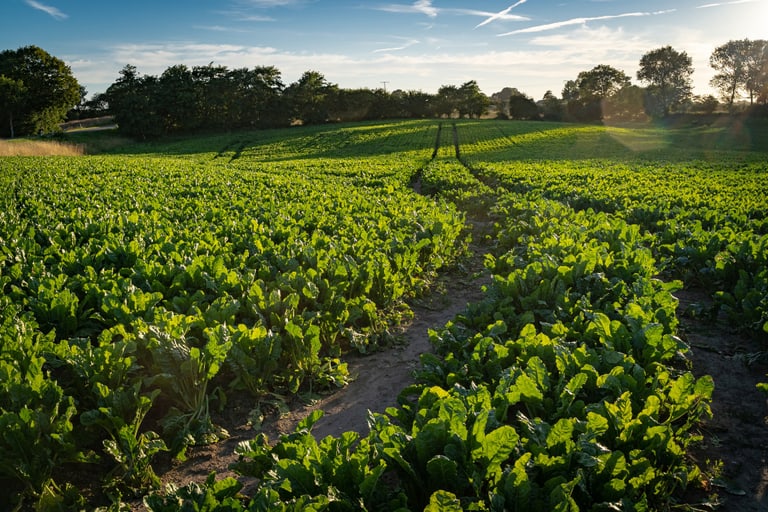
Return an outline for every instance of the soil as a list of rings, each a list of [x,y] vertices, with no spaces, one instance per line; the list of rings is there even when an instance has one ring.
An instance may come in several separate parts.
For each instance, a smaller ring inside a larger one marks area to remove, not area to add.
[[[678,316],[681,322],[681,337],[692,347],[688,355],[692,365],[691,370],[696,376],[711,375],[715,384],[711,406],[713,417],[700,427],[705,440],[690,454],[709,478],[709,488],[687,495],[689,503],[721,503],[717,509],[729,512],[749,512],[768,511],[768,395],[757,389],[758,382],[768,382],[768,360],[766,356],[765,339],[750,338],[739,334],[722,318],[707,320],[697,318],[696,313],[711,308],[711,299],[705,294],[695,291],[682,291],[675,294],[679,299]],[[700,510],[711,510],[709,506],[701,505]]]
[[[756,388],[756,383],[768,381],[768,361],[753,356],[765,350],[765,342],[738,336],[723,320],[705,321],[692,313],[709,307],[710,301],[705,294],[682,290],[675,295],[679,298],[680,335],[691,347],[688,357],[691,363],[691,370],[696,376],[711,375],[716,385],[711,407],[714,416],[700,427],[704,439],[690,454],[706,475],[707,485],[689,491],[682,500],[695,511],[718,510],[730,512],[768,512],[768,396]],[[366,434],[368,411],[384,412],[386,408],[395,405],[398,393],[413,381],[413,372],[419,363],[419,355],[432,350],[427,330],[442,327],[469,304],[482,298],[482,286],[488,283],[488,276],[483,273],[482,257],[487,248],[481,244],[472,246],[473,256],[459,269],[455,269],[440,281],[435,292],[411,306],[415,317],[400,333],[402,342],[389,349],[366,356],[353,356],[347,359],[353,380],[344,388],[306,403],[298,403],[265,419],[261,429],[272,441],[282,434],[292,432],[298,423],[312,411],[321,409],[325,414],[311,430],[317,439],[350,431]],[[237,476],[227,468],[236,458],[233,451],[239,442],[251,439],[258,433],[245,421],[253,405],[245,401],[238,406],[230,407],[226,417],[214,418],[232,434],[229,439],[214,445],[191,448],[186,462],[166,461],[156,469],[163,482],[181,485],[192,481],[201,482],[214,470],[218,477]],[[138,501],[131,504],[134,511],[145,511]],[[254,483],[245,479],[245,492]]]

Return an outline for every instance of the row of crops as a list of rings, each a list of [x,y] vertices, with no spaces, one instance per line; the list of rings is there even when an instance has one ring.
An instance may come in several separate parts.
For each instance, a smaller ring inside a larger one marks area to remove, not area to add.
[[[437,271],[462,253],[463,216],[449,203],[422,198],[406,186],[434,143],[434,126],[418,126],[332,133],[305,131],[290,146],[305,148],[291,155],[281,151],[290,132],[245,151],[235,160],[223,145],[216,151],[176,157],[11,158],[2,160],[3,208],[0,219],[0,412],[0,479],[4,490],[0,508],[57,503],[76,492],[56,483],[73,467],[103,475],[102,488],[113,497],[145,492],[157,483],[151,458],[163,450],[181,456],[189,445],[214,442],[228,434],[211,420],[211,410],[244,393],[257,400],[271,393],[286,395],[344,386],[348,372],[340,356],[349,350],[368,351],[387,338],[388,329],[409,314],[403,301],[423,292]],[[400,150],[393,155],[371,156],[368,162],[320,159],[316,154],[356,144],[376,149],[379,139]]]
[[[585,127],[583,137],[560,138],[570,149],[562,149],[593,156],[580,160],[521,160],[515,156],[518,145],[533,137],[532,133],[515,134],[514,127],[475,124],[465,127],[468,144],[462,144],[462,156],[486,184],[519,194],[553,199],[577,210],[609,213],[651,235],[649,245],[663,275],[706,290],[715,299],[711,307],[700,313],[712,319],[723,313],[731,323],[742,327],[746,333],[768,333],[768,187],[765,152],[718,151],[712,148],[715,142],[702,133],[696,141],[701,147],[670,147],[667,141],[639,137],[630,130],[614,129],[608,132]],[[620,152],[620,148],[642,144],[654,148],[639,154]]]
[[[685,284],[706,287],[730,315],[751,315],[750,329],[759,335],[765,324],[765,183],[764,153],[666,149],[660,133],[536,123],[461,122],[454,126],[423,121],[265,132],[251,138],[232,136],[133,148],[155,155],[2,160],[0,379],[0,446],[0,481],[10,492],[4,507],[72,508],[87,499],[61,475],[72,467],[97,467],[103,498],[117,511],[124,496],[145,493],[149,510],[665,510],[701,476],[685,452],[699,437],[695,426],[710,414],[711,378],[694,378],[685,361],[686,346],[678,337],[674,291]],[[157,492],[152,459],[163,450],[182,456],[186,447],[227,436],[211,419],[210,409],[243,392],[257,399],[271,392],[296,393],[345,384],[344,352],[373,350],[393,324],[409,315],[405,300],[425,291],[436,273],[463,255],[465,217],[491,219],[495,225],[486,265],[493,277],[483,300],[431,335],[437,353],[423,356],[417,384],[402,391],[396,407],[370,417],[370,433],[315,439],[310,430],[322,413],[311,414],[293,433],[272,441],[260,434],[238,446],[234,471],[261,483],[246,495],[238,479],[210,477],[207,482]],[[736,255],[754,245],[753,259]],[[409,187],[417,178],[422,195]],[[716,254],[698,254],[716,245]]]

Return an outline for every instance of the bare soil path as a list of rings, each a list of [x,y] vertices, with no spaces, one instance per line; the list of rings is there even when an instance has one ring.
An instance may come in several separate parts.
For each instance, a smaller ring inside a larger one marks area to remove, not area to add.
[[[691,455],[705,472],[709,473],[711,483],[708,489],[690,493],[692,502],[703,502],[708,494],[717,494],[720,510],[730,512],[768,512],[768,396],[756,388],[757,383],[768,381],[768,362],[765,357],[766,343],[758,339],[751,339],[734,333],[734,328],[721,319],[713,322],[698,319],[690,313],[711,307],[711,300],[704,294],[691,291],[682,291],[675,294],[681,300],[678,310],[682,336],[691,347],[689,357],[692,363],[692,371],[696,376],[711,375],[715,384],[712,405],[713,418],[702,425],[704,442],[695,448]],[[698,510],[711,510],[707,507]],[[762,353],[762,357],[753,357]]]

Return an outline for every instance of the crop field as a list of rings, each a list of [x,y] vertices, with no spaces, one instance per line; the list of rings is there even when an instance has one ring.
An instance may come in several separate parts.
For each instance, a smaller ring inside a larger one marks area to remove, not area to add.
[[[668,510],[705,479],[704,470],[687,453],[702,440],[699,424],[711,417],[713,378],[694,375],[680,331],[677,290],[694,288],[712,299],[699,313],[702,320],[725,318],[744,335],[768,343],[768,138],[761,127],[620,128],[529,122],[419,120],[285,129],[120,145],[109,154],[65,157],[0,157],[0,463],[0,508],[22,510],[131,510],[124,502],[141,496],[146,510]],[[436,350],[422,356],[416,383],[402,390],[396,407],[369,416],[369,434],[347,433],[318,440],[310,432],[323,413],[311,413],[293,433],[272,440],[258,430],[267,405],[279,397],[303,397],[344,387],[349,377],[345,355],[385,350],[393,343],[393,329],[412,318],[410,301],[429,293],[436,279],[465,260],[477,221],[491,226],[482,246],[490,280],[483,297],[446,325],[435,325],[429,334]],[[213,412],[228,408],[249,396],[252,439],[238,444],[234,473],[260,482],[246,492],[238,479],[213,475],[205,482],[162,489],[154,465],[160,455],[183,459],[189,449],[228,438]],[[95,474],[85,489],[70,475]]]

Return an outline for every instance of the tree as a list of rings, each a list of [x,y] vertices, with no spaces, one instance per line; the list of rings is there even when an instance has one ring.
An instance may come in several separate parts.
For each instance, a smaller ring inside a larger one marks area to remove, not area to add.
[[[285,93],[290,103],[294,118],[301,120],[304,124],[314,124],[323,123],[328,120],[327,97],[339,87],[329,83],[321,73],[314,71],[306,71],[298,81],[293,83],[286,89]]]
[[[97,117],[106,115],[109,110],[109,106],[107,98],[104,93],[98,93],[84,103],[83,111],[83,115],[87,117]]]
[[[508,114],[510,119],[527,120],[539,119],[539,111],[538,107],[531,97],[513,88],[513,92],[508,99]]]
[[[120,130],[132,137],[144,139],[157,137],[163,134],[165,127],[161,108],[158,108],[158,78],[150,75],[143,76],[139,75],[136,67],[132,65],[126,65],[120,72],[120,76],[107,90],[105,94],[111,111]]]
[[[718,99],[711,95],[705,96],[694,96],[692,102],[689,108],[691,112],[696,112],[704,114],[712,114],[716,110],[719,105]]]
[[[744,91],[749,98],[752,105],[762,90],[768,86],[768,40],[732,40],[716,48],[710,57],[710,65],[718,72],[709,83],[719,90],[731,107],[740,91]]]
[[[36,46],[28,46],[13,50],[7,50],[0,53],[0,75],[5,77],[4,94],[9,95],[3,101],[13,105],[14,112],[5,115],[13,118],[14,133],[24,135],[58,130],[60,123],[64,121],[66,113],[75,106],[80,98],[80,88],[69,67],[62,61]],[[5,119],[0,130],[10,129],[11,124],[9,120]],[[16,85],[9,85],[12,80]]]
[[[563,100],[563,101],[567,102],[579,98],[579,89],[576,80],[569,80],[565,82],[561,95]]]
[[[750,99],[750,105],[765,91],[768,91],[768,41],[764,40],[753,40],[755,41],[744,40],[749,41],[747,50],[746,65],[745,89]]]
[[[624,72],[608,65],[599,65],[588,71],[580,72],[576,81],[580,97],[587,97],[600,99],[604,99],[614,94],[630,84],[630,79]]]
[[[11,139],[15,136],[14,120],[14,116],[20,109],[21,103],[25,93],[25,89],[23,82],[14,80],[0,74],[0,111],[7,118],[2,121],[2,126],[8,126]]]
[[[467,115],[470,117],[479,117],[486,113],[490,102],[486,95],[482,93],[476,81],[472,80],[461,85],[458,89],[458,108],[460,117]]]
[[[740,40],[736,41],[730,41],[716,48],[711,55],[709,60],[710,66],[718,72],[710,81],[710,85],[716,88],[726,100],[729,107],[732,107],[736,96],[739,90],[745,86],[747,73],[746,63],[748,48],[748,40]]]
[[[756,90],[757,95],[756,102],[764,105],[768,104],[768,41],[763,49],[762,62],[760,67],[759,78]]]
[[[638,121],[647,119],[645,108],[645,99],[646,93],[645,89],[635,85],[627,85],[613,94],[604,101],[603,106],[603,114],[613,120]]]
[[[85,86],[79,85],[79,99],[77,103],[71,110],[67,112],[66,117],[67,120],[79,119],[83,119],[85,114],[87,113],[87,109],[86,105],[88,92]]]
[[[460,97],[459,89],[455,86],[451,85],[443,85],[438,89],[436,98],[434,104],[434,108],[435,114],[439,117],[452,117],[453,113],[459,109]]]
[[[165,133],[194,130],[199,127],[202,122],[198,107],[200,94],[192,72],[186,65],[176,65],[166,69],[159,78],[157,93],[160,97],[156,100],[158,115],[163,119],[163,125]]]
[[[562,100],[558,99],[551,90],[547,90],[542,99],[537,104],[541,112],[543,120],[552,121],[562,121],[564,116],[565,108]]]
[[[285,88],[279,70],[273,66],[259,66],[252,69],[236,69],[230,73],[230,79],[234,81],[236,88],[233,108],[239,109],[239,127],[275,127],[289,125],[290,117],[287,111],[282,95]]]
[[[645,53],[640,60],[640,68],[637,73],[637,79],[648,83],[647,91],[649,100],[646,104],[646,107],[652,115],[668,116],[671,109],[690,98],[692,89],[691,76],[693,72],[692,61],[686,52],[677,52],[670,45]]]
[[[564,91],[564,97],[568,97],[567,108],[571,116],[581,121],[597,121],[603,119],[605,102],[619,91],[630,85],[630,79],[624,72],[608,65],[598,65],[590,70],[579,73],[576,80],[567,82]]]
[[[405,92],[405,91],[398,90],[393,92],[391,96],[398,106],[401,116],[415,118],[425,118],[434,115],[434,107],[435,97],[431,94],[420,91],[413,90]]]
[[[451,85],[445,85],[440,87],[434,100],[433,105],[435,115],[439,117],[452,117],[454,113],[458,113],[459,118],[467,117],[479,117],[486,113],[491,102],[487,96],[481,91],[476,81],[471,80],[458,87]]]
[[[209,64],[205,66],[196,66],[192,68],[192,76],[197,94],[197,110],[200,117],[200,126],[209,129],[219,129],[231,127],[234,121],[231,109],[231,101],[234,94],[234,87],[228,76],[228,70],[225,66]]]
[[[525,94],[513,87],[505,87],[500,91],[492,94],[490,98],[491,101],[495,106],[498,113],[498,118],[505,119],[509,119],[510,99],[514,96],[525,96]]]

